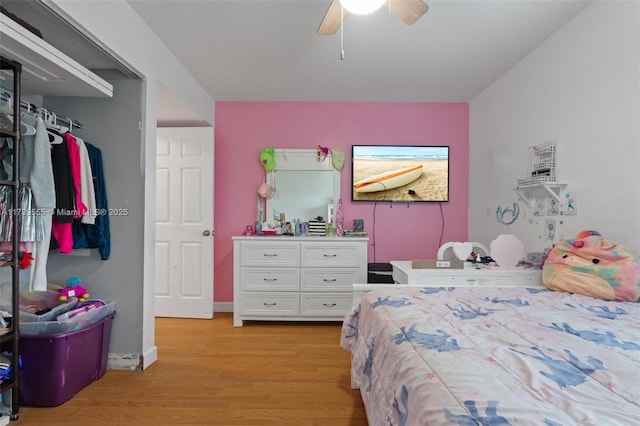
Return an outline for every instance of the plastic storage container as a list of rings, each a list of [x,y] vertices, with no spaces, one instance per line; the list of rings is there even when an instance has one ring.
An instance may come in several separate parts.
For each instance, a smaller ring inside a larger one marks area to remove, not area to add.
[[[55,320],[51,321],[27,322],[23,321],[21,316],[20,329],[21,336],[30,335],[49,335],[77,331],[96,323],[115,311],[116,303],[115,301],[90,311],[85,314],[69,319],[59,321]]]
[[[20,322],[45,322],[55,320],[57,316],[72,309],[76,306],[77,302],[77,298],[73,298],[69,301],[64,303],[60,302],[56,306],[55,304],[48,306],[49,311],[40,315],[22,310],[20,312]],[[24,299],[21,299],[21,305],[23,304]]]
[[[19,302],[20,308],[19,317],[21,322],[43,322],[55,320],[57,316],[73,308],[77,304],[78,298],[71,298],[66,302],[59,302],[60,292],[53,289],[49,289],[45,291],[30,292],[28,288],[28,283],[21,283]],[[0,283],[0,309],[8,310],[11,305],[11,284],[7,282]],[[34,312],[46,311],[38,315]]]
[[[112,321],[116,314],[114,310],[107,316],[95,323],[75,331],[53,334],[20,335],[20,355],[23,363],[19,374],[20,380],[20,405],[46,407],[57,406],[69,400],[79,391],[105,374],[107,365]]]

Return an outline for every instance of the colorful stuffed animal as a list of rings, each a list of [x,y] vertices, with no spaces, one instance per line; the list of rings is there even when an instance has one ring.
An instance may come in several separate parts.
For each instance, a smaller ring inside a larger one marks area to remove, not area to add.
[[[264,168],[267,173],[275,169],[276,164],[275,163],[275,152],[274,148],[264,148],[259,155],[259,159]]]
[[[66,282],[66,287],[60,290],[60,294],[59,301],[66,302],[69,298],[73,297],[77,297],[80,302],[84,302],[90,297],[89,293],[81,284],[81,280],[78,276],[73,276],[68,278]]]
[[[583,231],[578,234],[577,239],[560,241],[553,247],[543,265],[542,278],[543,282],[548,289],[585,295],[596,298],[607,300],[636,301],[640,299],[640,264],[622,245],[606,240],[596,231]]]

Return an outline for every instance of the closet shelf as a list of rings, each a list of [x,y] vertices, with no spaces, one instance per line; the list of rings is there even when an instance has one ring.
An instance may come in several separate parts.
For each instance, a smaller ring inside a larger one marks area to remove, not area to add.
[[[0,13],[0,54],[22,64],[22,94],[50,96],[113,97],[113,86],[103,79],[23,27],[5,15]]]
[[[14,338],[15,338],[15,334],[10,328],[6,328],[6,329],[0,329],[1,330],[2,330],[2,334],[0,336],[0,343],[4,343],[5,341],[9,341]]]
[[[8,261],[4,261],[0,262],[0,268],[5,267],[10,267],[15,265],[15,262],[12,260],[6,260]]]

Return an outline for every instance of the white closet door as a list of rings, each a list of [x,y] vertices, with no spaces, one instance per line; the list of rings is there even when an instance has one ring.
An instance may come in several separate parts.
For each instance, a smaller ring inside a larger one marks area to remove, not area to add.
[[[165,317],[196,318],[213,318],[213,167],[214,140],[212,128],[157,128],[156,206],[156,240],[155,315]]]

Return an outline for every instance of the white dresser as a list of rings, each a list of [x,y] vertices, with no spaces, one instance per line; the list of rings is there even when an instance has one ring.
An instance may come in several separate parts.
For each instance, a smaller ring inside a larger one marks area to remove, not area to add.
[[[367,252],[368,238],[364,237],[250,236],[237,236],[232,238],[234,243],[234,327],[242,326],[244,320],[322,321],[342,321],[352,304],[352,284],[367,281]]]

